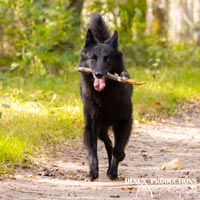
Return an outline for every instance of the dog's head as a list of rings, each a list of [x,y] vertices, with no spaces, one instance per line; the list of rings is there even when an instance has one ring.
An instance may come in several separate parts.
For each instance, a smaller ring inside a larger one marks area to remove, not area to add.
[[[86,36],[85,46],[84,47],[81,53],[80,60],[81,58],[81,66],[84,67],[91,68],[94,80],[93,87],[94,85],[95,90],[100,91],[101,91],[105,88],[106,84],[105,75],[109,72],[113,71],[115,69],[113,69],[116,64],[116,59],[117,53],[119,56],[118,49],[118,34],[116,30],[113,35],[107,40],[103,43],[98,42],[93,35],[91,29],[88,29]]]

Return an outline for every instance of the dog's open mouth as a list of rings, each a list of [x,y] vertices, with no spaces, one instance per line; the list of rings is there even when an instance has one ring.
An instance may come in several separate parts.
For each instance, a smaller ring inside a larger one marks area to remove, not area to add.
[[[99,78],[98,79],[95,75],[94,77],[94,84],[93,85],[95,89],[96,90],[100,92],[101,91],[105,88],[106,84],[105,81],[105,77]]]

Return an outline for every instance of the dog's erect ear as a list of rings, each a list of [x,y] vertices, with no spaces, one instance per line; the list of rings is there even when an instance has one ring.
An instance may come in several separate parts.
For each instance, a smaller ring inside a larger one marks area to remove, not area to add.
[[[105,43],[111,45],[112,47],[117,49],[118,47],[118,33],[116,30],[113,35],[107,40],[106,39]]]
[[[93,35],[92,31],[90,30],[92,29],[88,29],[86,36],[86,39],[85,46],[93,46],[97,44],[97,42]]]

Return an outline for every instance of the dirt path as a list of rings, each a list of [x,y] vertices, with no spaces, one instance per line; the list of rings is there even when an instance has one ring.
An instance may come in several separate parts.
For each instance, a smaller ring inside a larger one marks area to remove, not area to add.
[[[127,155],[124,161],[120,164],[119,171],[119,180],[115,181],[111,181],[106,177],[107,163],[107,159],[103,144],[99,141],[99,154],[100,176],[98,180],[94,182],[89,182],[85,181],[86,174],[88,169],[87,166],[86,152],[80,139],[75,139],[70,141],[66,141],[65,144],[54,147],[55,153],[53,154],[47,152],[47,156],[35,159],[34,164],[29,168],[25,168],[16,172],[12,177],[0,179],[0,199],[5,200],[48,200],[59,200],[78,199],[87,200],[92,199],[96,200],[119,199],[137,199],[141,200],[148,199],[185,199],[193,200],[200,199],[200,117],[199,108],[193,107],[179,116],[160,122],[154,122],[142,124],[136,122],[126,152]],[[167,163],[176,158],[178,158],[174,164],[168,165],[163,165],[163,163]]]

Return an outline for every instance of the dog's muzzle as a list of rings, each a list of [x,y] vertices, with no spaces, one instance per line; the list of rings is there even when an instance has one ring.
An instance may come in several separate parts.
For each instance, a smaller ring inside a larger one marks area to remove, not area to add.
[[[103,76],[103,75],[99,73],[96,73],[93,75],[94,79],[94,84],[93,85],[95,89],[96,90],[100,92],[101,91],[105,88],[106,85],[105,80],[105,76]]]

